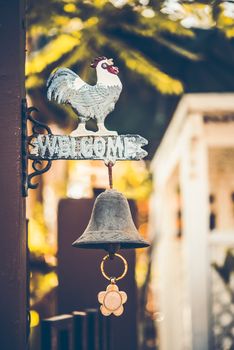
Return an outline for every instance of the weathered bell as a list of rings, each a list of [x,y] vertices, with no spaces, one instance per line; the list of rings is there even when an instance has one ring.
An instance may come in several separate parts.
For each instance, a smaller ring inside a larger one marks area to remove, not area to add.
[[[133,222],[128,202],[126,198],[118,191],[111,189],[102,193],[96,198],[90,220],[86,229],[82,235],[73,243],[73,246],[81,248],[104,249],[110,252],[114,252],[119,249],[138,248],[150,246],[143,238],[142,239]]]

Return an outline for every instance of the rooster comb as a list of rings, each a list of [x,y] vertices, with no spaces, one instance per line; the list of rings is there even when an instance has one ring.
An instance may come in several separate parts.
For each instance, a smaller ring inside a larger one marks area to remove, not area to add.
[[[101,56],[97,57],[92,61],[90,66],[93,68],[96,68],[98,63],[103,60],[108,59],[104,56]]]

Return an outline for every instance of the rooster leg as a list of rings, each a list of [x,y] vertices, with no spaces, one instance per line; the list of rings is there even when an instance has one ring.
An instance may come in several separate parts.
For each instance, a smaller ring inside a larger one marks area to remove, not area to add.
[[[74,130],[72,131],[71,136],[86,136],[90,134],[93,134],[93,132],[89,130],[87,130],[85,126],[85,121],[84,123],[83,121],[79,123],[78,127]]]
[[[109,135],[117,135],[119,134],[115,131],[111,131],[107,129],[106,128],[104,124],[105,123],[97,123],[98,130],[97,134],[102,136]]]

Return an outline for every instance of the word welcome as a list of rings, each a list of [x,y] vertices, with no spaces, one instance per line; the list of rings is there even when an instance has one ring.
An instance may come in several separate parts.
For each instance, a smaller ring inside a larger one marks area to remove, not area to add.
[[[147,154],[147,152],[140,148],[148,143],[146,139],[138,135],[100,136],[85,136],[77,137],[47,134],[48,135],[39,134],[30,141],[29,158],[34,159],[48,160],[63,159],[85,159],[89,160],[93,159],[106,160],[138,160],[144,158]]]

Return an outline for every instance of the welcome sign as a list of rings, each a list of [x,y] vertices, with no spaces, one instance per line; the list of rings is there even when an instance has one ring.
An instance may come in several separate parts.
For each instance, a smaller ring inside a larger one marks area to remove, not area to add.
[[[81,136],[77,137],[66,135],[38,134],[30,140],[29,147],[29,159],[50,160],[58,160],[60,159],[75,160],[139,160],[147,156],[147,152],[142,147],[148,144],[148,141],[144,138],[138,135],[117,135],[99,136],[95,135],[87,136]]]

